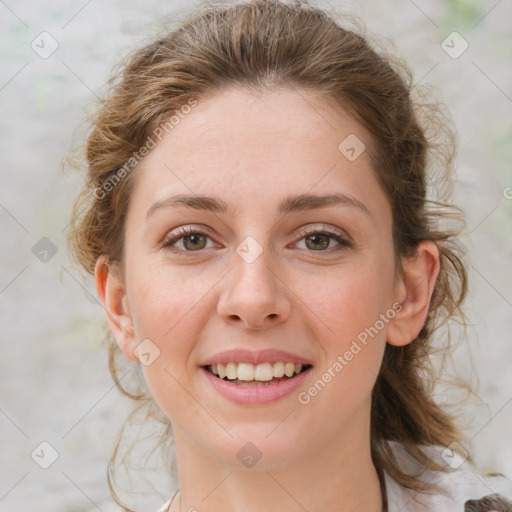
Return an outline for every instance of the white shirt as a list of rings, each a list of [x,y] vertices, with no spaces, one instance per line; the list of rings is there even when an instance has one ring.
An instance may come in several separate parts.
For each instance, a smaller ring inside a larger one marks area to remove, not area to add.
[[[435,462],[448,468],[449,472],[427,470],[418,478],[423,482],[435,484],[439,487],[441,492],[433,494],[417,493],[400,485],[385,473],[385,478],[389,512],[500,512],[504,511],[512,512],[512,481],[501,475],[487,476],[479,471],[475,466],[457,456],[452,456],[452,452],[441,446],[421,447],[429,453],[430,458]],[[398,460],[401,468],[406,473],[413,474],[421,469],[419,463],[398,443],[390,442],[394,453]],[[496,503],[490,508],[489,502]],[[496,505],[501,502],[500,506]]]
[[[388,512],[512,512],[512,481],[501,475],[486,476],[480,472],[468,462],[456,457],[452,457],[450,452],[445,447],[433,446],[431,447],[422,447],[434,461],[449,468],[449,472],[434,471],[430,470],[424,472],[418,479],[424,482],[435,484],[440,488],[441,493],[430,494],[426,492],[418,493],[401,486],[386,473],[384,473],[388,504]],[[422,468],[419,464],[404,448],[400,443],[390,442],[393,451],[403,471],[410,474],[416,473]],[[156,512],[167,512],[170,500]]]

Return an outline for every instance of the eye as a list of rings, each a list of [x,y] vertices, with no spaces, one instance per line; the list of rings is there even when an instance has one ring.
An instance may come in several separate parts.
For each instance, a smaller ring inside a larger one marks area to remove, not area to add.
[[[170,250],[173,252],[185,255],[187,253],[200,251],[207,248],[213,247],[213,245],[206,247],[207,239],[211,238],[207,234],[191,226],[187,226],[181,228],[176,232],[166,237],[162,242],[162,247]],[[176,247],[181,244],[183,245],[180,247]]]
[[[313,227],[310,227],[302,231],[301,235],[304,236],[299,241],[304,240],[306,249],[315,252],[331,252],[326,250],[327,249],[341,250],[353,246],[339,231],[324,228],[320,229],[316,226]],[[338,245],[333,247],[329,247],[333,239]]]
[[[192,226],[186,226],[180,228],[175,232],[167,236],[161,243],[162,247],[180,255],[188,256],[195,252],[214,247],[214,243],[207,247],[208,239],[212,240],[208,234]],[[311,252],[332,252],[328,249],[337,250],[341,250],[353,246],[339,231],[322,227],[314,226],[306,229],[301,232],[302,237],[297,244],[304,239],[305,245],[305,249]],[[338,244],[333,247],[330,247],[333,240]]]

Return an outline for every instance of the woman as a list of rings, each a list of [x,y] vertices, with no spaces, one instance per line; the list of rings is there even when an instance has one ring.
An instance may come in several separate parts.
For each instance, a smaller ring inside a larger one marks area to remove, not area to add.
[[[432,334],[446,319],[459,315],[467,287],[466,267],[454,243],[458,230],[444,225],[458,213],[426,193],[432,181],[449,182],[453,152],[449,142],[442,146],[426,126],[451,134],[437,106],[413,102],[411,77],[404,66],[376,52],[362,36],[339,25],[325,13],[303,2],[256,1],[203,9],[166,36],[134,53],[95,119],[87,144],[88,178],[76,206],[71,242],[79,262],[94,276],[111,332],[111,367],[115,381],[123,389],[115,369],[119,352],[141,368],[148,391],[132,398],[155,405],[166,428],[162,438],[175,444],[180,490],[162,509],[172,511],[329,511],[512,510],[512,484],[504,477],[480,475],[473,465],[453,417],[435,402],[430,389],[429,356],[433,350]]]

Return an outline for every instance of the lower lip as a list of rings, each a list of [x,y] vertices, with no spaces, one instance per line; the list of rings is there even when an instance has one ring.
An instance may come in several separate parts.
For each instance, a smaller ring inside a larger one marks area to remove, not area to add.
[[[215,376],[203,367],[199,368],[212,385],[220,394],[229,400],[238,404],[245,405],[256,405],[272,403],[277,401],[291,394],[299,388],[310,371],[312,367],[309,368],[292,378],[273,384],[268,384],[245,386],[231,383]]]

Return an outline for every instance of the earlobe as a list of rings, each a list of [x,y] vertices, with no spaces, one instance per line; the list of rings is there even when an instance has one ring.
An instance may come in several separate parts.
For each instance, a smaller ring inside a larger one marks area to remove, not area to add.
[[[431,299],[440,270],[440,261],[439,250],[436,244],[430,241],[424,241],[417,246],[415,254],[403,262],[403,273],[398,279],[395,289],[395,299],[402,305],[401,309],[388,325],[387,338],[388,343],[395,346],[403,346],[413,341],[418,335],[425,323],[428,313]]]
[[[109,263],[107,257],[103,255],[97,259],[95,269],[95,277],[97,293],[105,311],[109,327],[115,338],[118,345],[127,358],[135,361],[137,359],[134,353],[135,343],[135,338],[133,324],[124,285],[120,276],[120,273],[116,266]]]

